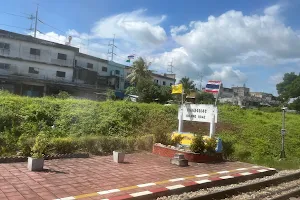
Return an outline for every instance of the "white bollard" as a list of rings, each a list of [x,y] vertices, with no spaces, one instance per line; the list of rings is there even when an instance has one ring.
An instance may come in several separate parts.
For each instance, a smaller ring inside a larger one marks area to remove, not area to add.
[[[181,107],[179,115],[179,120],[178,129],[178,133],[182,133],[183,127],[183,108]]]

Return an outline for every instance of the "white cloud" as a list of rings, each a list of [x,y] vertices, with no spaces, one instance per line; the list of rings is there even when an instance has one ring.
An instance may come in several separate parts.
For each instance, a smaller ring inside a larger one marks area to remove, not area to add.
[[[253,62],[253,55],[259,63],[261,59],[265,64],[272,63],[278,59],[283,59],[300,58],[300,38],[297,32],[286,26],[276,15],[280,9],[279,4],[265,9],[265,14],[260,16],[258,15],[245,16],[242,12],[231,10],[217,17],[209,16],[207,21],[201,21],[191,22],[189,32],[182,34],[174,34],[173,37],[176,42],[187,50],[193,61],[197,63],[214,64],[220,64],[222,65],[234,63],[237,65],[245,64]]]
[[[283,78],[284,74],[282,73],[278,73],[276,74],[275,74],[269,77],[269,78],[268,82],[273,85],[275,85],[283,81]]]
[[[226,66],[222,68],[221,71],[214,71],[210,78],[214,80],[221,80],[221,81],[226,83],[227,85],[230,84],[234,83],[238,84],[242,84],[246,82],[247,80],[247,76],[239,70],[235,70],[230,66]]]
[[[273,5],[264,9],[264,14],[267,15],[272,15],[270,16],[278,15],[280,13],[281,9],[281,5],[277,4]]]
[[[184,25],[180,25],[182,26],[172,26],[170,31],[172,36],[176,36],[176,34],[184,32],[188,30],[188,28]]]
[[[166,41],[167,37],[165,31],[159,24],[165,20],[166,16],[164,15],[158,17],[154,15],[154,17],[145,15],[146,9],[139,9],[141,10],[136,10],[132,12],[124,13],[119,14],[105,18],[99,20],[92,29],[92,33],[97,37],[104,38],[112,38],[114,33],[118,39],[130,40],[142,44],[155,44],[153,45],[161,44]]]

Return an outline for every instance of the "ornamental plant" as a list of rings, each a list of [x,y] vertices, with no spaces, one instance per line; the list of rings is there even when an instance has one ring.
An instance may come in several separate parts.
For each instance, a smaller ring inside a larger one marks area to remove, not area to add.
[[[195,153],[203,153],[205,148],[205,145],[203,140],[202,135],[198,135],[194,137],[192,141],[190,146],[190,150]]]
[[[31,150],[32,152],[32,157],[35,158],[41,158],[43,157],[43,153],[44,153],[48,145],[49,141],[48,142],[48,137],[44,132],[40,132],[37,136],[35,140],[35,141],[34,145]]]

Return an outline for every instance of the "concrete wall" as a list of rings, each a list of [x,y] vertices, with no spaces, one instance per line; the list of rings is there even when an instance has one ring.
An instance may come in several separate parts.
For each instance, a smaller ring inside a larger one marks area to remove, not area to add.
[[[175,80],[172,80],[166,77],[166,78],[160,76],[156,76],[154,73],[152,76],[153,82],[159,85],[164,85],[163,82],[165,82],[165,86],[170,86],[175,84]]]
[[[0,63],[5,63],[10,65],[9,69],[5,70],[4,69],[0,69],[0,74],[3,75],[16,75],[27,76],[32,78],[57,81],[66,82],[72,82],[73,70],[73,68],[67,67],[62,67],[54,65],[51,65],[33,62],[27,61],[22,61],[5,58],[0,58]],[[65,72],[65,77],[57,77],[56,74],[57,71],[60,71]],[[29,73],[29,67],[33,67],[37,72],[38,70],[38,74]]]
[[[0,42],[2,42],[10,44],[10,50],[5,52],[1,51],[0,50],[0,55],[15,58],[20,58],[26,60],[31,60],[33,61],[46,63],[59,65],[72,67],[76,52],[71,50],[53,47],[45,45],[33,43],[7,38],[0,38]],[[40,49],[40,55],[34,55],[30,54],[30,48]],[[58,53],[66,54],[67,55],[67,59],[66,60],[62,60],[58,59]]]

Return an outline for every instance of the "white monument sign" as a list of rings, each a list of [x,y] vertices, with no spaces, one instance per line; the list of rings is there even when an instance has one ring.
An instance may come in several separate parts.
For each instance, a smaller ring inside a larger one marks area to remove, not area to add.
[[[205,122],[211,123],[213,115],[214,115],[214,120],[216,124],[217,122],[218,110],[216,109],[218,108],[213,105],[199,104],[185,104],[179,109],[178,116],[179,121],[180,119],[180,113],[181,115],[180,109],[183,112],[182,119],[186,121],[190,121]]]

